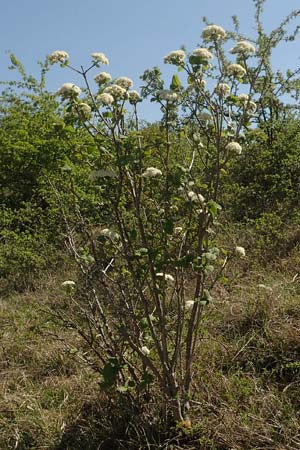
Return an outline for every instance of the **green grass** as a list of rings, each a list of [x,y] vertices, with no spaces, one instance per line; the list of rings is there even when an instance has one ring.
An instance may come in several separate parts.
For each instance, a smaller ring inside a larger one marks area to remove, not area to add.
[[[183,424],[168,433],[160,432],[153,419],[153,405],[149,404],[147,411],[135,410],[125,396],[107,398],[99,389],[99,377],[92,370],[75,360],[69,350],[73,346],[85,348],[73,330],[63,329],[48,315],[47,307],[59,304],[62,293],[60,287],[61,280],[59,276],[42,280],[34,292],[8,295],[0,304],[0,330],[1,335],[0,360],[0,448],[4,450],[86,450],[126,448],[131,449],[153,449],[248,450],[252,449],[295,450],[300,448],[300,289],[299,262],[295,254],[275,266],[253,269],[246,263],[231,269],[236,281],[216,287],[214,294],[215,301],[207,307],[203,322],[203,332],[197,355],[197,376],[193,379],[194,396],[192,400],[191,424]]]

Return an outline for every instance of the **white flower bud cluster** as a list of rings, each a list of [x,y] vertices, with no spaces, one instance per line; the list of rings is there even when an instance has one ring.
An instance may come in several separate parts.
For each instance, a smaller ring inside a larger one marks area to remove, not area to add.
[[[99,84],[100,85],[108,82],[112,80],[112,78],[110,74],[106,72],[100,72],[99,74],[94,77],[95,82]]]
[[[127,97],[127,90],[120,86],[116,84],[112,84],[112,85],[106,87],[103,91],[103,93],[110,94],[115,99],[126,99]]]
[[[162,273],[156,273],[156,277],[161,278],[168,282],[173,282],[175,281],[174,277],[170,274],[164,273],[166,274]]]
[[[256,49],[250,42],[246,41],[238,41],[235,47],[233,47],[230,51],[231,54],[236,54],[246,56],[248,56],[252,54],[255,54],[256,50]]]
[[[226,38],[226,33],[224,29],[220,26],[216,25],[212,24],[214,25],[210,25],[205,28],[202,33],[202,38],[206,41],[213,41]]]
[[[53,52],[49,55],[48,59],[50,63],[50,64],[61,63],[67,63],[69,59],[69,55],[67,52],[60,50],[58,50]]]
[[[184,60],[186,56],[185,52],[182,50],[171,51],[168,55],[167,54],[164,58],[164,63],[168,64],[172,64],[177,66],[181,66],[184,62]]]
[[[88,104],[84,103],[80,103],[79,105],[78,103],[78,108],[79,112],[86,116],[89,116],[91,113],[91,108]]]
[[[205,201],[205,198],[200,194],[193,191],[189,191],[187,194],[187,198],[192,202],[197,203],[201,203],[199,204],[203,205]]]
[[[67,280],[62,283],[62,287],[69,288],[74,288],[76,284],[74,281],[70,280]]]
[[[246,71],[244,67],[239,64],[230,64],[229,66],[228,64],[227,71],[228,75],[231,75],[235,77],[243,77],[246,73]]]
[[[198,48],[197,48],[192,52],[192,56],[199,57],[208,60],[213,58],[213,55],[208,49],[200,47]]]
[[[117,85],[121,87],[126,90],[132,87],[133,86],[133,82],[130,78],[126,77],[120,77],[115,80],[115,85]]]
[[[236,154],[240,155],[242,152],[242,148],[240,144],[236,142],[231,142],[227,144],[225,148],[226,148],[227,151],[236,153]]]
[[[148,167],[145,171],[141,176],[145,178],[151,178],[161,176],[162,174],[161,170],[158,169],[153,167]]]
[[[81,90],[79,87],[72,83],[64,83],[56,93],[56,95],[59,95],[65,97],[75,96],[79,96],[81,94]]]
[[[108,228],[103,228],[99,233],[100,236],[106,237],[112,240],[118,240],[120,238],[119,234]]]
[[[100,52],[96,52],[91,54],[92,57],[94,62],[106,65],[110,64],[108,59],[105,55],[104,53]]]
[[[169,102],[176,102],[178,99],[178,94],[175,92],[171,90],[162,90],[158,92],[158,96],[160,100],[163,100]]]
[[[218,83],[215,88],[215,93],[221,97],[226,97],[231,94],[230,93],[231,91],[229,85],[225,83]]]
[[[247,94],[241,93],[243,94],[238,95],[238,98],[240,102],[241,102],[248,112],[253,113],[255,113],[257,108],[257,106],[255,102],[249,100],[249,96]]]
[[[96,97],[96,100],[100,102],[102,104],[108,106],[114,103],[114,98],[111,94],[107,93],[102,93]]]
[[[131,104],[135,104],[141,101],[142,101],[142,99],[140,95],[137,91],[133,90],[128,92],[129,101]]]
[[[195,303],[193,300],[189,300],[185,302],[185,309],[188,310],[192,309]]]
[[[244,257],[245,257],[246,253],[244,247],[238,246],[237,245],[235,249],[235,253],[237,256]]]
[[[143,346],[142,348],[141,346],[141,351],[145,356],[149,356],[150,355],[150,351],[148,347],[147,346]]]

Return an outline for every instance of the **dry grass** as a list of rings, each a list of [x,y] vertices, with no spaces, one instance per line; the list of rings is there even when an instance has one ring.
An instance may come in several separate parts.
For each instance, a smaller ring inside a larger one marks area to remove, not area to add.
[[[151,404],[142,413],[124,398],[107,398],[99,391],[98,376],[86,367],[78,365],[68,352],[68,346],[81,345],[73,330],[63,330],[49,318],[45,308],[50,304],[58,303],[61,295],[60,281],[53,277],[44,280],[34,293],[12,294],[0,303],[0,329],[1,336],[0,361],[0,448],[4,450],[86,450],[128,448],[139,449],[153,449],[246,450],[250,449],[295,450],[300,449],[300,277],[296,276],[298,262],[291,258],[286,270],[277,268],[251,271],[246,267],[234,269],[238,275],[233,283],[215,288],[215,302],[207,307],[203,323],[203,336],[199,346],[197,361],[197,375],[193,381],[195,394],[192,403],[192,428],[183,426],[165,433],[159,431]]]

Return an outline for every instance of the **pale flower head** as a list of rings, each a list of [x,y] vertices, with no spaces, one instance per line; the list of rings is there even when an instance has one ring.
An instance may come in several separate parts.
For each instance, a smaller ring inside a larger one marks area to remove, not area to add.
[[[61,283],[62,287],[70,288],[74,288],[76,284],[74,281],[70,280],[67,280]]]
[[[173,282],[175,281],[174,277],[170,274],[164,273],[166,274],[162,273],[156,273],[156,277],[159,278],[161,278],[168,282]]]
[[[195,81],[195,85],[199,87],[200,88],[204,89],[206,85],[206,80],[205,80],[202,78],[196,78]]]
[[[198,48],[197,48],[192,52],[192,56],[201,58],[205,60],[208,60],[213,58],[213,55],[208,49],[200,47]]]
[[[72,83],[64,83],[56,93],[56,95],[59,95],[64,97],[73,96],[78,96],[81,94],[81,90],[79,87]]]
[[[149,356],[150,355],[150,351],[148,347],[147,346],[143,346],[141,349],[141,351],[145,356]]]
[[[106,65],[110,64],[108,59],[105,55],[104,53],[100,52],[96,52],[91,54],[92,57],[94,62]]]
[[[69,60],[69,55],[66,51],[58,50],[53,52],[49,55],[48,59],[50,63],[50,64],[61,63],[67,63]]]
[[[171,103],[174,102],[176,102],[178,99],[178,94],[175,92],[171,90],[162,90],[158,92],[158,96],[160,100],[164,100]]]
[[[164,63],[168,64],[172,64],[177,66],[181,66],[184,62],[184,60],[186,56],[185,52],[182,50],[175,50],[177,51],[172,51],[167,55],[164,58]]]
[[[185,309],[188,310],[192,309],[195,303],[193,300],[189,300],[185,302]]]
[[[224,29],[220,26],[216,25],[208,25],[203,31],[201,37],[206,41],[213,41],[221,39],[225,39],[226,35],[226,33]]]
[[[106,72],[100,72],[99,74],[94,77],[95,82],[100,85],[108,82],[112,80],[112,78],[110,74]]]
[[[177,227],[175,227],[174,230],[174,234],[177,235],[177,236],[182,234],[183,232],[183,228],[179,226]]]
[[[141,176],[145,178],[151,178],[161,176],[162,174],[161,170],[158,169],[153,167],[148,167],[145,171]]]
[[[228,75],[231,75],[238,78],[243,77],[246,73],[246,71],[244,67],[239,64],[230,64],[229,66],[228,64],[227,71]]]
[[[231,54],[237,54],[245,56],[248,56],[255,53],[256,51],[255,47],[249,42],[247,41],[238,41],[235,47],[233,47],[230,51]]]
[[[120,86],[116,84],[112,84],[112,85],[106,87],[103,91],[103,93],[106,93],[112,95],[114,98],[119,99],[126,99],[127,97],[127,90]]]
[[[236,154],[240,155],[242,153],[242,149],[241,145],[237,142],[233,142],[235,141],[228,143],[225,148],[226,148],[227,151],[236,153]]]
[[[88,104],[81,102],[83,103],[78,104],[78,107],[79,113],[84,114],[82,115],[89,116],[91,113],[91,108]]]
[[[205,201],[204,197],[200,194],[193,191],[189,191],[187,195],[189,201],[190,200],[191,202],[203,204]]]
[[[224,83],[218,83],[215,88],[215,93],[221,97],[227,97],[230,93],[230,88],[228,84]]]
[[[119,235],[119,234],[108,228],[103,228],[99,233],[99,235],[110,239],[113,240],[118,240],[120,236]]]
[[[120,77],[116,79],[114,83],[119,86],[127,90],[133,86],[133,82],[130,78],[126,77]]]
[[[245,257],[246,254],[245,251],[244,247],[238,246],[237,245],[235,249],[235,253],[237,256],[244,257]]]
[[[247,105],[247,111],[251,113],[255,113],[257,109],[257,106],[255,102],[254,101],[250,101]]]
[[[249,96],[247,94],[243,93],[242,93],[238,95],[238,99],[241,101],[239,102],[246,103],[249,101]]]
[[[133,90],[128,92],[129,101],[131,104],[135,104],[141,101],[142,101],[142,99],[140,95],[137,91]]]
[[[97,100],[102,104],[108,106],[114,103],[114,98],[111,94],[107,93],[102,93],[96,97],[96,101]]]

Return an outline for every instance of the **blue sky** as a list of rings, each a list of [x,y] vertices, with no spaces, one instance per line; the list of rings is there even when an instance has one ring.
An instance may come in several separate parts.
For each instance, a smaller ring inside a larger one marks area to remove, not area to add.
[[[22,62],[27,70],[36,76],[40,73],[36,62],[55,50],[66,50],[70,55],[73,66],[88,65],[90,61],[90,54],[97,51],[104,52],[110,60],[110,66],[103,68],[114,76],[127,76],[133,79],[137,90],[141,83],[139,77],[145,69],[157,65],[163,68],[167,78],[171,76],[172,67],[163,67],[163,58],[169,51],[174,50],[185,44],[188,50],[193,50],[200,41],[200,35],[203,25],[201,18],[205,16],[212,22],[229,29],[232,24],[231,16],[235,14],[239,17],[242,32],[250,36],[255,36],[253,13],[254,9],[252,0],[116,0],[25,0],[0,0],[2,21],[1,25],[2,35],[0,43],[0,53],[1,81],[16,78],[16,74],[7,70],[9,60],[6,51],[12,51]],[[264,20],[266,29],[270,30],[279,25],[280,21],[292,10],[300,7],[299,0],[290,0],[283,2],[276,0],[268,0],[265,5]],[[300,37],[293,44],[282,46],[275,55],[274,65],[279,68],[297,68],[300,63]],[[48,76],[48,89],[56,91],[63,82],[71,81],[77,84],[82,83],[77,75],[55,65]],[[149,121],[157,115],[151,106],[143,106],[142,112]]]

